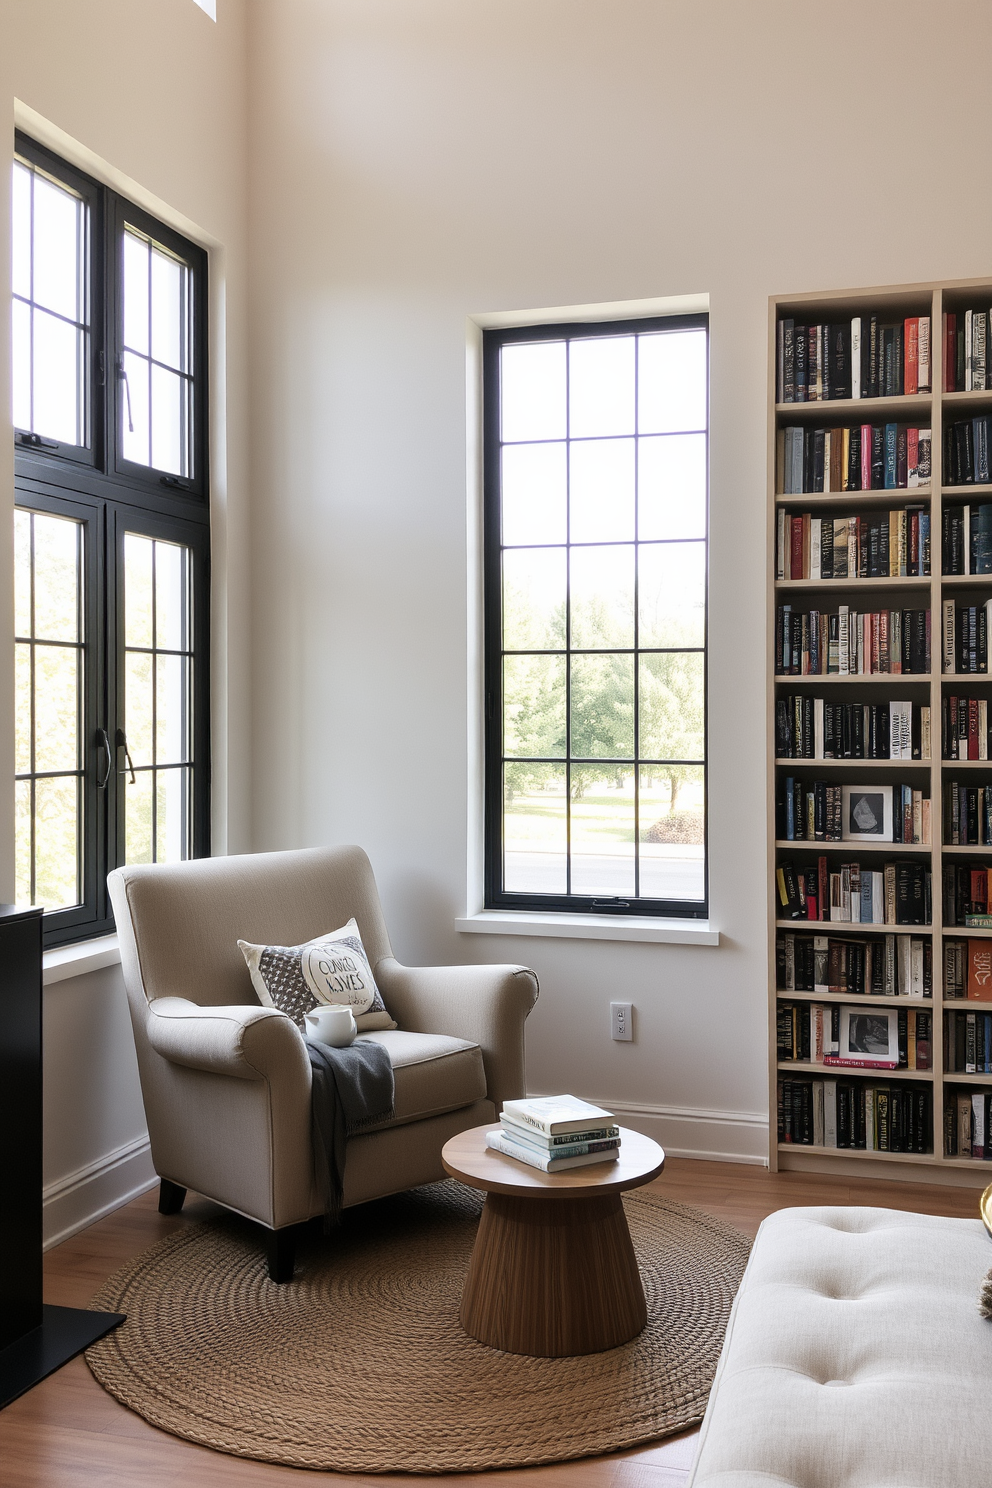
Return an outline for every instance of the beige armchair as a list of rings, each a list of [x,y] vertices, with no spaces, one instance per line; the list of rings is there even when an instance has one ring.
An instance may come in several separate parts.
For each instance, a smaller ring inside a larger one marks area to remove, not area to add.
[[[310,1093],[311,1069],[301,1032],[286,1014],[260,1005],[237,941],[294,946],[356,919],[375,975],[398,1030],[364,1035],[388,1048],[395,1075],[394,1117],[349,1142],[344,1183],[345,1207],[444,1178],[440,1150],[451,1135],[495,1118],[504,1100],[524,1094],[524,1024],[539,992],[535,973],[518,965],[405,968],[392,955],[370,862],[357,846],[202,859],[179,864],[125,867],[109,875],[154,1166],[161,1180],[160,1210],[178,1212],[190,1188],[258,1222],[268,1231],[269,1275],[278,1282],[292,1277],[294,1228],[322,1212],[311,1141]]]

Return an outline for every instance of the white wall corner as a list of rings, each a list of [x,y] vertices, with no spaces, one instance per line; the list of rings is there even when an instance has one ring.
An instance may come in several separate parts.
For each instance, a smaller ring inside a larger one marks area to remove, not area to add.
[[[152,1187],[156,1180],[147,1136],[142,1136],[45,1185],[43,1192],[43,1244],[47,1251]]]

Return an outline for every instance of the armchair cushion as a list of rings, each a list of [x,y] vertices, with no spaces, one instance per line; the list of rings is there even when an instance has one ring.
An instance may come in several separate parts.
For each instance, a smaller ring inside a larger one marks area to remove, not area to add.
[[[457,1109],[486,1097],[486,1080],[482,1052],[477,1044],[451,1036],[394,1030],[368,1033],[359,1036],[362,1041],[375,1042],[386,1048],[393,1066],[395,1087],[393,1116],[380,1126],[396,1126]]]
[[[285,1013],[302,1029],[306,1014],[321,1003],[342,1004],[351,1007],[360,1031],[395,1028],[395,1022],[388,1014],[367,958],[356,921],[353,917],[345,926],[297,946],[259,945],[239,939],[238,944],[245,958],[254,988],[263,1006],[274,1007]]]

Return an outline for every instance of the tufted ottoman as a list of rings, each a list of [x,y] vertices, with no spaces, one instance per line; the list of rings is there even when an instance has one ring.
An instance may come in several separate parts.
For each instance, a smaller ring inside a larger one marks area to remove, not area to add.
[[[876,1208],[785,1208],[762,1223],[734,1308],[706,1414],[690,1488],[989,1488],[992,1483],[992,1322],[983,1319],[976,1305],[981,1281],[992,1266],[992,1243],[980,1220],[941,1218]]]

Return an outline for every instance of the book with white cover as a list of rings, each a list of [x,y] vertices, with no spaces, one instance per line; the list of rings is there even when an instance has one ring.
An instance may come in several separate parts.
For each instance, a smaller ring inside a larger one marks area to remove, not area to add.
[[[507,1131],[509,1136],[528,1141],[546,1150],[579,1142],[618,1140],[620,1136],[619,1126],[601,1124],[588,1128],[584,1127],[577,1132],[549,1135],[519,1120],[504,1109],[500,1117],[501,1124]]]
[[[590,1164],[616,1161],[619,1155],[618,1147],[606,1152],[594,1152],[568,1157],[546,1155],[533,1145],[511,1141],[505,1131],[501,1128],[486,1133],[486,1143],[488,1147],[543,1172],[552,1173]]]
[[[569,1095],[516,1099],[504,1102],[503,1111],[521,1122],[549,1135],[572,1133],[603,1125],[613,1125],[615,1121],[614,1113]]]

